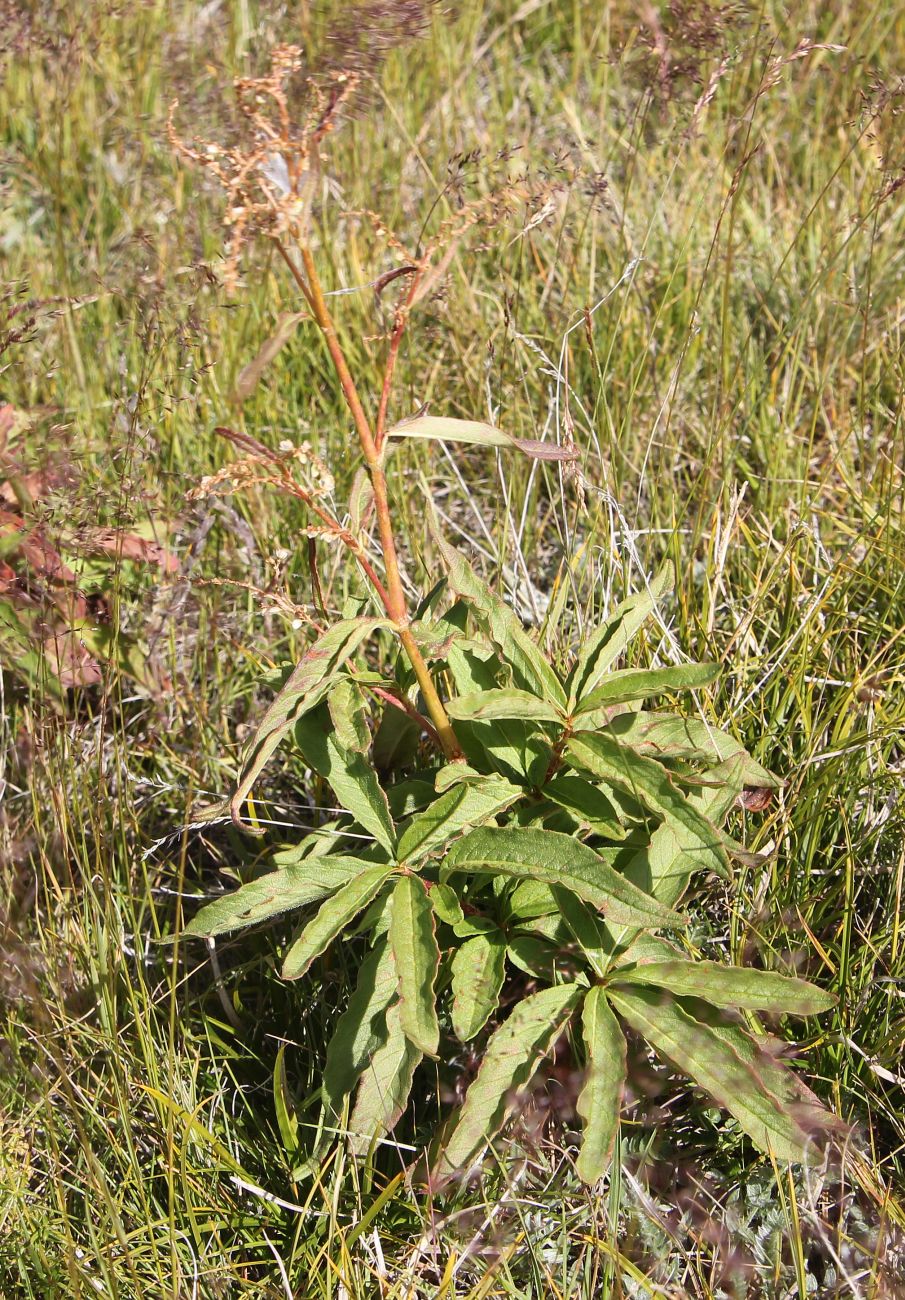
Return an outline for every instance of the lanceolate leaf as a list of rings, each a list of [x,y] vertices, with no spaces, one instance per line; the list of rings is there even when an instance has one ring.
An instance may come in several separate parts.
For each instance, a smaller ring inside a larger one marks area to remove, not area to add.
[[[341,620],[315,641],[305,654],[265,713],[254,736],[243,755],[238,783],[230,803],[233,819],[239,821],[242,805],[267,761],[293,723],[325,698],[337,672],[358,649],[362,642],[378,628],[386,625],[386,619],[363,619]]]
[[[463,870],[515,877],[568,888],[614,922],[640,926],[680,926],[687,923],[680,915],[663,906],[625,879],[591,848],[568,835],[552,831],[506,827],[480,829],[471,832],[453,845],[445,860],[444,873]]]
[[[350,812],[358,823],[365,828],[391,856],[395,856],[396,837],[386,795],[380,785],[373,767],[362,752],[343,748],[334,734],[327,734],[317,717],[306,717],[297,724],[295,733],[298,744],[308,764],[328,781],[341,805]]]
[[[399,1000],[400,1022],[408,1039],[425,1055],[436,1056],[439,1043],[439,1028],[435,1005],[435,984],[440,958],[435,935],[433,910],[423,882],[415,876],[402,876],[397,882],[393,895],[389,938],[399,982]]]
[[[610,959],[612,946],[604,924],[588,905],[568,890],[557,886],[554,891],[557,902],[559,915],[596,975],[601,976],[605,973]]]
[[[557,706],[566,706],[566,697],[561,683],[541,652],[524,630],[515,612],[500,599],[454,548],[438,537],[437,542],[448,568],[450,588],[469,604],[478,620],[509,666],[516,686]]]
[[[641,669],[628,669],[608,674],[594,691],[581,697],[577,704],[576,713],[578,717],[599,708],[646,698],[658,694],[698,689],[711,683],[719,676],[720,668],[718,664],[688,664],[647,670]]]
[[[846,1133],[846,1125],[830,1113],[796,1073],[781,1061],[780,1054],[788,1045],[768,1035],[759,1036],[756,1040],[736,1024],[727,1022],[713,1007],[698,1001],[689,1001],[685,1008],[696,1020],[702,1023],[717,1037],[732,1048],[754,1073],[763,1086],[794,1119],[807,1135],[813,1150],[820,1147],[830,1131]]]
[[[372,900],[393,871],[391,866],[378,864],[367,869],[351,880],[320,909],[291,947],[285,958],[282,970],[283,978],[289,980],[301,977],[310,965]]]
[[[208,904],[199,911],[184,931],[189,934],[213,937],[228,931],[247,927],[318,900],[340,888],[370,865],[355,858],[336,855],[306,859],[295,866],[269,873]]]
[[[533,459],[549,461],[567,461],[576,459],[577,451],[573,448],[561,447],[554,443],[518,438],[490,425],[481,422],[435,416],[420,416],[399,424],[388,431],[387,438],[411,438],[471,444],[519,451]]]
[[[385,1014],[397,992],[398,980],[390,946],[385,939],[379,942],[362,964],[356,988],[338,1021],[327,1051],[323,1078],[322,1093],[328,1116],[335,1120],[341,1114],[345,1097],[350,1094],[372,1056],[386,1038]]]
[[[762,1151],[771,1152],[781,1161],[798,1161],[806,1158],[808,1135],[780,1099],[768,1092],[752,1065],[742,1057],[732,1044],[697,1019],[663,990],[624,987],[608,989],[609,1000],[617,1012],[660,1053],[693,1079],[733,1116]]]
[[[398,853],[399,861],[415,861],[460,833],[467,827],[479,825],[507,808],[523,795],[523,790],[500,777],[490,777],[454,786],[438,797],[427,809],[416,815],[402,833],[399,840]]]
[[[562,714],[554,705],[528,692],[510,688],[501,688],[482,691],[458,697],[448,702],[447,710],[451,718],[474,721],[515,719],[521,721],[534,720],[557,722],[562,720]]]
[[[686,851],[684,835],[670,822],[665,822],[655,832],[648,846],[629,859],[624,868],[626,877],[666,905],[674,905],[684,892],[690,877],[698,867],[698,860]],[[720,826],[740,791],[745,759],[737,757],[712,769],[707,780],[714,783],[688,796],[688,803],[714,826]],[[633,940],[632,930],[609,925],[617,947],[623,947]]]
[[[497,1007],[504,976],[506,941],[499,930],[468,939],[456,952],[452,962],[452,989],[453,993],[452,1016],[453,1028],[460,1041],[467,1042],[477,1034]]]
[[[571,706],[595,690],[611,667],[622,654],[663,596],[668,592],[672,585],[670,571],[665,565],[644,589],[621,604],[598,630],[589,637],[580,654],[569,679]]]
[[[585,998],[582,1017],[582,1030],[587,1060],[587,1071],[584,1084],[577,1103],[577,1109],[584,1122],[582,1144],[576,1167],[582,1180],[590,1184],[597,1182],[607,1171],[618,1126],[626,1073],[626,1042],[620,1026],[608,1004],[603,989],[598,986],[591,989]]]
[[[737,740],[700,719],[682,717],[675,714],[640,711],[617,714],[606,723],[607,731],[612,738],[624,742],[643,755],[664,758],[682,758],[710,763],[720,763],[737,758],[745,760],[740,776],[742,786],[778,788],[783,782],[749,756]],[[590,725],[590,719],[583,718],[576,720],[576,730]]]
[[[616,978],[620,984],[645,985],[668,989],[673,995],[698,997],[716,1007],[743,1010],[760,1010],[808,1016],[827,1011],[835,1005],[837,998],[811,983],[771,972],[729,966],[707,961],[668,960],[657,962],[649,962],[627,970],[620,969]]]
[[[448,1172],[470,1167],[503,1125],[507,1116],[519,1104],[518,1091],[528,1084],[542,1059],[554,1044],[565,1022],[577,1004],[581,991],[575,984],[544,989],[525,998],[490,1038],[479,1071],[469,1089],[442,1156],[442,1168]]]
[[[617,811],[612,802],[600,788],[584,778],[572,773],[560,773],[542,787],[544,796],[572,813],[579,821],[588,825],[595,833],[603,835],[610,839],[621,840],[625,837],[625,831],[619,822]]]
[[[640,756],[631,749],[602,734],[580,735],[571,738],[566,748],[566,756],[571,763],[625,791],[670,825],[682,850],[700,870],[708,869],[726,875],[728,865],[725,851],[718,831],[697,809],[673,783],[665,769],[654,760]]]
[[[374,1139],[392,1130],[405,1108],[411,1089],[414,1072],[421,1059],[421,1054],[403,1032],[399,1006],[391,1006],[387,1013],[384,1040],[374,1053],[362,1075],[349,1124],[352,1150],[357,1154],[365,1154]]]

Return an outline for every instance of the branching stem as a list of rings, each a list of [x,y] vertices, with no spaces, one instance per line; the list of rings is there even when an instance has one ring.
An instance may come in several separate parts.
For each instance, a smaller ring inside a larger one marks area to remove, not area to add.
[[[386,573],[386,587],[377,584],[378,593],[414,671],[428,712],[446,757],[451,760],[461,759],[463,755],[427,665],[411,631],[394,538],[385,471],[380,450],[341,346],[324,296],[311,250],[303,244],[300,249],[304,270],[303,274],[280,240],[274,243],[305,298],[324,337],[343,395],[351,412],[372,486],[378,534]],[[392,376],[392,368],[388,363],[389,381],[385,380],[381,403],[384,418]],[[399,344],[398,340],[392,355],[394,366]],[[404,326],[398,328],[399,340]]]

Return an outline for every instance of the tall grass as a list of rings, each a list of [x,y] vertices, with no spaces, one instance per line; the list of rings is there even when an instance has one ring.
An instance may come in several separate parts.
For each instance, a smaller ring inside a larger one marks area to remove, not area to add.
[[[575,645],[585,625],[667,556],[679,575],[671,623],[643,645],[645,663],[687,655],[725,661],[724,686],[700,707],[789,781],[779,800],[735,829],[770,861],[743,868],[698,909],[693,940],[704,951],[788,954],[841,997],[807,1055],[813,1085],[855,1129],[845,1167],[793,1181],[761,1159],[700,1100],[678,1100],[665,1076],[625,1116],[621,1172],[596,1196],[580,1189],[566,1132],[554,1133],[439,1207],[406,1174],[417,1138],[436,1120],[448,1077],[422,1098],[415,1129],[361,1168],[337,1145],[318,1168],[297,1169],[281,1130],[280,1046],[293,1107],[308,1124],[343,970],[323,968],[319,985],[285,986],[274,976],[271,935],[206,949],[157,942],[255,852],[225,826],[189,826],[193,808],[227,793],[243,732],[261,712],[264,673],[294,657],[300,643],[292,607],[313,599],[298,507],[263,494],[216,507],[186,505],[186,492],[225,455],[212,429],[225,418],[238,373],[296,302],[289,279],[265,255],[245,265],[245,291],[233,298],[215,280],[223,248],[217,195],[176,165],[164,136],[167,107],[177,93],[199,135],[223,125],[229,78],[259,63],[276,37],[318,42],[330,15],[238,0],[220,6],[83,4],[13,12],[2,62],[4,276],[33,302],[34,327],[0,359],[2,396],[33,419],[16,453],[56,468],[39,504],[48,532],[76,556],[85,525],[166,530],[183,567],[176,578],[122,564],[113,588],[114,618],[164,684],[155,694],[114,668],[60,712],[37,680],[25,685],[4,639],[0,1006],[0,1294],[18,1296],[741,1296],[798,1294],[896,1296],[902,1283],[903,1007],[902,629],[905,624],[903,375],[901,75],[905,18],[896,3],[661,9],[589,2],[468,5],[385,65],[369,111],[339,135],[322,201],[330,213],[369,207],[413,235],[431,206],[483,191],[502,151],[516,150],[530,169],[576,179],[541,224],[491,227],[454,264],[423,331],[401,354],[399,392],[416,408],[486,417],[527,438],[573,431],[586,479],[582,509],[546,469],[405,446],[398,450],[405,575],[416,585],[433,570],[419,487],[427,484],[452,536],[459,530],[555,654]],[[312,330],[302,323],[236,419],[266,443],[307,437],[346,487],[353,467],[350,427]],[[330,291],[360,287],[380,252],[365,224],[347,221],[319,254]],[[334,297],[344,344],[376,385],[383,317],[369,290]],[[288,839],[314,818],[317,795],[290,763],[273,773],[267,811]],[[337,557],[320,576],[332,607],[361,594],[357,577]]]

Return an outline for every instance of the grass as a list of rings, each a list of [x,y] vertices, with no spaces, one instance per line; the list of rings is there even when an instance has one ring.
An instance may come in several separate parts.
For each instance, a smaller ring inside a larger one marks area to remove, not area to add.
[[[229,455],[212,428],[237,419],[264,442],[308,438],[346,488],[354,465],[349,424],[313,333],[303,323],[238,416],[229,403],[238,373],[295,303],[289,278],[259,249],[233,297],[208,272],[223,252],[218,197],[172,158],[163,129],[172,97],[191,132],[219,134],[230,82],[278,36],[317,41],[328,18],[311,10],[230,0],[219,6],[85,4],[13,12],[0,72],[4,277],[32,303],[33,326],[2,355],[1,396],[32,418],[15,451],[52,472],[38,503],[49,533],[76,559],[90,525],[167,534],[180,574],[120,562],[108,573],[110,613],[158,688],[138,684],[115,655],[102,683],[55,707],[46,669],[27,677],[4,636],[0,1008],[0,1294],[11,1297],[729,1296],[898,1295],[903,1284],[903,982],[905,978],[902,630],[905,624],[903,373],[901,73],[905,18],[894,2],[824,6],[691,7],[639,22],[634,5],[473,3],[385,63],[371,111],[337,137],[320,260],[329,289],[360,286],[388,265],[365,223],[337,221],[340,209],[375,208],[411,237],[453,172],[475,193],[510,148],[537,172],[581,175],[542,224],[482,229],[400,356],[400,391],[415,408],[488,419],[523,437],[555,436],[566,398],[583,459],[584,499],[547,469],[406,445],[393,458],[408,581],[422,588],[436,566],[424,525],[424,489],[558,656],[573,649],[587,623],[667,556],[678,574],[669,622],[643,646],[644,661],[717,657],[727,672],[698,706],[789,781],[773,807],[739,818],[746,845],[772,855],[701,897],[692,938],[702,950],[738,959],[776,951],[840,996],[839,1007],[799,1046],[811,1084],[855,1130],[843,1166],[792,1178],[760,1158],[706,1104],[659,1076],[625,1115],[619,1173],[592,1195],[575,1178],[566,1124],[531,1143],[523,1135],[443,1205],[404,1175],[467,1061],[424,1078],[417,1113],[370,1165],[355,1166],[339,1141],[318,1169],[302,1168],[290,1127],[315,1124],[319,1061],[356,951],[340,951],[300,987],[276,979],[273,932],[206,949],[158,942],[256,851],[222,826],[187,829],[193,807],[228,791],[241,738],[267,698],[266,673],[299,652],[293,607],[310,603],[310,574],[297,506],[272,495],[190,506],[185,493]],[[369,291],[332,299],[365,389],[376,380],[384,318]],[[289,839],[313,815],[304,773],[287,762],[269,769],[269,808]],[[320,577],[332,608],[359,594],[358,578],[327,552]]]

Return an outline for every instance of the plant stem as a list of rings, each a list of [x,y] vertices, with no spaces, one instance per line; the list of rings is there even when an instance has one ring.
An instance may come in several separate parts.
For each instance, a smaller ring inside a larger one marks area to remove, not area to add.
[[[311,250],[303,244],[300,249],[305,275],[301,274],[281,242],[276,240],[276,246],[302,291],[325,340],[342,391],[352,415],[372,485],[378,534],[386,572],[385,609],[391,619],[417,679],[427,710],[446,756],[451,761],[463,759],[463,755],[426,663],[411,631],[398,562],[388,497],[386,477],[380,452],[337,335],[323,292]]]

